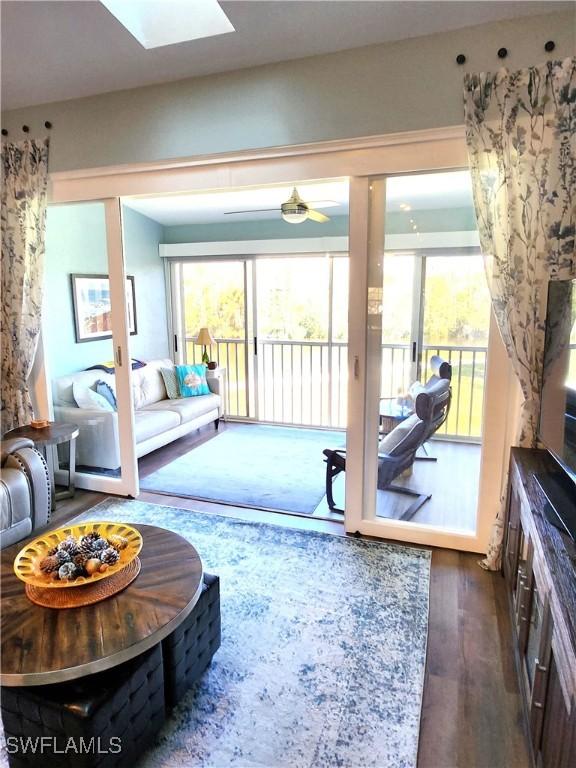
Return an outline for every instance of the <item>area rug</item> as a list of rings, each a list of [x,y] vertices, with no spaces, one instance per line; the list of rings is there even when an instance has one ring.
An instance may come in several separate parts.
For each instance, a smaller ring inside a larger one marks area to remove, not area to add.
[[[222,433],[193,449],[188,453],[142,479],[140,485],[142,489],[243,506],[310,514],[315,510],[325,493],[325,466],[323,460],[323,449],[345,447],[345,433],[253,424],[235,424],[228,426]]]
[[[416,764],[427,639],[430,553],[422,549],[286,528],[139,502],[109,500],[77,518],[154,524],[172,529],[191,541],[200,553],[205,570],[221,576],[222,644],[205,675],[183,700],[165,726],[155,747],[143,757],[137,768],[329,768],[342,767],[413,768]]]

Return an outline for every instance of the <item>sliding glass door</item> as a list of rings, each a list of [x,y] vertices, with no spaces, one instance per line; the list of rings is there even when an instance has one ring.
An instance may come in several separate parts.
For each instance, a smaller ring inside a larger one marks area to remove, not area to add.
[[[490,302],[484,274],[473,208],[469,172],[456,171],[374,179],[369,182],[367,200],[368,222],[366,271],[355,276],[365,294],[365,399],[362,425],[354,423],[349,438],[349,462],[361,480],[363,495],[348,494],[347,508],[361,500],[361,514],[352,508],[353,528],[375,535],[430,541],[431,532],[474,537],[476,527]],[[445,386],[451,392],[438,420],[416,405],[416,399],[429,380],[438,381],[437,357],[446,362],[441,376],[451,376]],[[362,467],[358,466],[357,453],[363,454]]]
[[[323,255],[242,257],[234,259],[172,261],[170,268],[172,319],[175,358],[182,362],[200,362],[202,349],[195,341],[200,327],[208,327],[216,342],[210,349],[211,355],[226,372],[227,388],[226,401],[228,417],[302,426],[346,428],[348,283],[348,258],[344,255]]]
[[[226,414],[247,419],[251,414],[250,372],[249,367],[252,345],[249,340],[248,308],[249,282],[251,266],[246,260],[178,261],[171,265],[171,292],[174,351],[177,360],[184,363],[196,363],[201,361],[202,349],[195,341],[201,327],[208,327],[216,343],[209,349],[211,357],[226,369],[227,388],[226,395]]]

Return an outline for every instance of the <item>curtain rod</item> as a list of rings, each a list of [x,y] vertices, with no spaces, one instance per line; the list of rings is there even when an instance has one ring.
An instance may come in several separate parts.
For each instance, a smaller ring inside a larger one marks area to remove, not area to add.
[[[551,40],[545,42],[544,49],[547,53],[552,52],[555,48],[555,42]],[[503,59],[507,57],[508,53],[508,48],[502,47],[498,49],[497,54],[498,58]],[[466,63],[466,55],[460,52],[456,57],[455,61],[458,65],[462,65]]]
[[[30,132],[30,128],[27,124],[23,124],[21,128],[23,133],[27,134]],[[44,127],[49,130],[52,129],[53,125],[51,121],[44,121]],[[9,134],[8,130],[2,127],[1,135],[5,137]]]

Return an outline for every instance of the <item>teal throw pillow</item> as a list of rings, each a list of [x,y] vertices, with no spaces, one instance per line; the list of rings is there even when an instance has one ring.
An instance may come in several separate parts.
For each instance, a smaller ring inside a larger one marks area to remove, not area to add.
[[[190,397],[211,394],[206,379],[206,368],[204,364],[198,364],[196,365],[181,365],[175,366],[181,397]]]

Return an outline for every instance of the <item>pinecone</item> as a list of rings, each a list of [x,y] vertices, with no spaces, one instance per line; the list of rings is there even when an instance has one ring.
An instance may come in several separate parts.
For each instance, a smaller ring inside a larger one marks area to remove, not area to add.
[[[54,571],[58,570],[61,564],[56,556],[52,555],[48,555],[41,560],[39,566],[41,571],[46,574],[50,574]]]
[[[78,573],[76,566],[71,562],[67,562],[60,566],[58,573],[61,580],[69,581],[73,581],[77,577]]]
[[[119,554],[117,550],[112,547],[107,547],[100,555],[100,559],[102,563],[109,565],[113,565],[117,563],[119,559]]]
[[[47,551],[47,556],[54,556],[57,552],[58,551],[58,547],[56,546]]]
[[[81,551],[79,554],[75,555],[72,561],[78,569],[84,569],[87,561],[89,559],[89,555]]]
[[[101,538],[100,534],[96,530],[84,535],[80,539],[80,545],[82,546],[87,545],[85,546],[91,545],[95,541]]]
[[[109,546],[107,541],[103,538],[99,537],[93,541],[91,551],[96,554],[94,556],[99,557],[103,550],[107,549]]]
[[[72,558],[79,553],[79,547],[78,543],[74,537],[68,536],[65,540],[61,541],[58,545],[58,550],[61,551],[67,552],[70,556]]]
[[[128,546],[128,541],[124,536],[113,534],[108,537],[108,543],[117,550],[120,551],[124,549]]]
[[[67,551],[58,549],[54,556],[58,561],[60,566],[71,561],[71,555]]]
[[[84,543],[80,543],[79,554],[85,556],[87,560],[94,555],[91,542]]]

